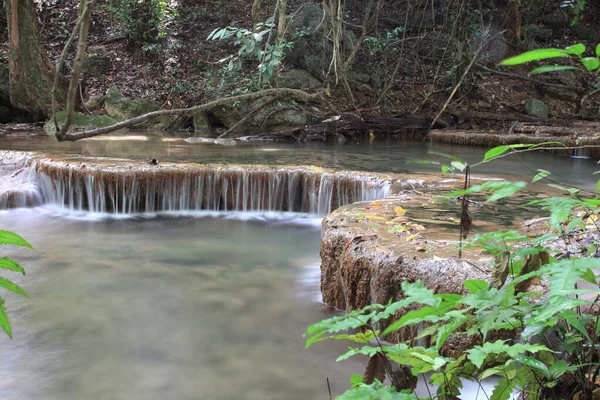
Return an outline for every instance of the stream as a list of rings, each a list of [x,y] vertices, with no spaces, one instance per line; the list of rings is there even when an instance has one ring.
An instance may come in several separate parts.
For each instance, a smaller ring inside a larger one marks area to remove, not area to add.
[[[193,211],[168,214],[117,216],[77,213],[49,205],[35,208],[0,211],[0,229],[16,230],[34,245],[35,251],[2,247],[2,256],[12,256],[26,268],[27,276],[10,275],[32,298],[28,299],[4,292],[15,340],[0,339],[0,398],[18,400],[257,399],[328,399],[327,376],[334,396],[347,390],[349,375],[363,372],[364,360],[358,359],[335,363],[336,356],[344,352],[349,343],[337,342],[318,343],[306,351],[302,334],[307,326],[332,312],[320,302],[319,283],[320,219],[309,214],[273,212],[237,212]],[[317,143],[300,144],[284,143],[242,144],[232,147],[186,143],[175,138],[134,135],[128,140],[115,136],[58,145],[52,138],[6,138],[0,141],[1,149],[38,150],[51,154],[211,163],[222,162],[275,165],[313,165],[330,168],[384,172],[439,171],[439,166],[405,163],[412,159],[432,159],[431,151],[449,154],[474,162],[481,160],[485,150],[417,142],[391,141],[335,144]],[[538,167],[552,172],[555,178],[593,189],[597,163],[591,160],[537,153],[521,155],[522,162],[511,155],[478,171],[529,178]]]

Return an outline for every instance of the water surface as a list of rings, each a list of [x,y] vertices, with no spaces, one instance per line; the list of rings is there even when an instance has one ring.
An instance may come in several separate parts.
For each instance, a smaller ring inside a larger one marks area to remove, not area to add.
[[[15,229],[34,245],[36,251],[2,248],[3,255],[14,255],[27,270],[27,276],[14,278],[32,296],[29,300],[10,294],[6,295],[9,315],[14,328],[14,340],[0,339],[0,398],[15,400],[226,399],[314,399],[327,397],[326,377],[330,378],[334,392],[339,393],[347,388],[347,377],[363,368],[359,361],[336,364],[334,359],[345,349],[345,344],[327,343],[305,350],[302,334],[308,325],[323,318],[326,311],[320,302],[318,269],[319,221],[306,218],[253,214],[242,220],[226,216],[164,217],[125,219],[85,219],[65,216],[49,208],[5,211],[0,214],[1,227]]]
[[[428,160],[439,161],[449,164],[450,160],[431,152],[449,154],[473,164],[481,161],[487,149],[478,147],[465,147],[418,140],[410,141],[392,138],[379,140],[340,143],[324,142],[294,143],[287,142],[239,143],[235,146],[224,146],[202,143],[186,143],[180,138],[164,136],[154,133],[131,133],[131,134],[102,136],[70,143],[58,143],[54,138],[45,136],[24,138],[10,137],[0,139],[0,149],[39,150],[58,155],[79,155],[93,157],[117,157],[144,160],[156,159],[166,161],[205,163],[232,163],[278,165],[313,165],[330,168],[376,172],[393,172],[398,173],[432,171],[439,172],[440,166],[412,163],[406,163],[412,160]],[[476,174],[498,174],[516,176],[526,179],[535,175],[537,168],[549,171],[556,180],[593,189],[597,179],[592,174],[600,169],[595,160],[568,157],[570,156],[537,152],[509,156],[481,166],[472,171]]]

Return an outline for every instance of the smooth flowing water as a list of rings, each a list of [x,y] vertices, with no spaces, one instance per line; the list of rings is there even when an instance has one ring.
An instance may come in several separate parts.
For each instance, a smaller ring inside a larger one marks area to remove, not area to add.
[[[336,355],[344,351],[344,344],[317,344],[314,349],[305,350],[302,334],[308,325],[323,318],[325,310],[320,302],[318,266],[319,220],[282,215],[246,214],[246,220],[212,215],[192,217],[88,220],[70,217],[50,209],[22,209],[0,212],[2,226],[16,229],[36,247],[35,251],[2,249],[3,255],[14,255],[27,270],[27,276],[14,279],[32,296],[29,300],[10,294],[6,296],[9,312],[14,328],[14,340],[0,339],[0,398],[13,400],[146,399],[311,399],[328,397],[325,377],[330,378],[334,393],[346,390],[348,375],[361,371],[363,365],[357,362],[335,363]]]

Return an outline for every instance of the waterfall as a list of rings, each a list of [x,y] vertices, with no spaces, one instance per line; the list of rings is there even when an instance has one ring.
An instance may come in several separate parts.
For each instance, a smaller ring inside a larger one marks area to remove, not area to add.
[[[343,172],[323,171],[308,167],[278,168],[258,166],[195,166],[125,167],[72,165],[43,160],[34,162],[30,170],[30,180],[37,188],[43,203],[49,203],[73,211],[83,210],[100,213],[123,214],[150,213],[166,211],[202,210],[225,211],[288,211],[324,215],[343,205],[358,201],[387,197],[391,194],[391,180],[374,174],[355,172]]]

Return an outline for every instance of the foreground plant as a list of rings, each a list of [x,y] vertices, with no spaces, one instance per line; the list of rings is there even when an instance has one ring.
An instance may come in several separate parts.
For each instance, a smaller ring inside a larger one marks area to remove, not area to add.
[[[0,230],[0,245],[9,245],[26,247],[32,249],[33,249],[30,243],[14,232],[4,230]],[[6,311],[4,298],[0,296],[0,326],[8,336],[12,338],[12,329]],[[25,270],[16,262],[12,259],[7,257],[0,257],[0,269],[3,269],[21,273],[25,276]],[[29,297],[23,289],[8,279],[0,277],[0,287],[4,288],[8,290],[26,297]]]
[[[522,234],[516,231],[494,232],[477,235],[467,241],[462,248],[476,247],[484,250],[494,257],[490,281],[466,280],[462,294],[436,293],[418,282],[402,284],[402,297],[386,305],[376,304],[316,323],[306,330],[307,346],[326,339],[351,340],[356,344],[337,359],[342,360],[360,354],[370,357],[364,376],[351,377],[352,388],[337,398],[342,399],[417,399],[414,393],[415,377],[421,376],[431,385],[439,385],[433,399],[456,399],[460,394],[463,379],[481,384],[485,378],[496,377],[497,381],[491,394],[481,389],[482,397],[495,400],[509,399],[516,392],[524,399],[561,399],[566,398],[593,399],[600,394],[600,287],[595,273],[600,267],[597,251],[596,235],[588,235],[591,230],[600,231],[597,226],[599,198],[581,198],[579,191],[552,184],[554,188],[565,189],[566,196],[548,198],[528,203],[550,212],[550,233],[536,236]],[[489,193],[488,201],[494,201],[512,195],[526,186],[525,182],[492,181],[469,187],[467,183],[470,166],[450,156],[451,163],[442,167],[445,172],[462,171],[466,173],[465,188],[449,195],[464,199],[475,193]],[[533,150],[534,145],[508,145],[495,148],[487,152],[482,162],[487,162],[512,152]],[[464,352],[457,355],[449,351],[448,341],[460,335]],[[548,179],[550,173],[539,169],[532,181]],[[583,249],[576,241],[576,237],[587,234],[590,239]],[[403,338],[401,343],[389,344],[383,341],[395,333],[395,338]],[[564,245],[564,250],[559,252],[552,247],[557,243]],[[572,248],[581,250],[577,258]],[[387,378],[391,386],[381,384]]]

